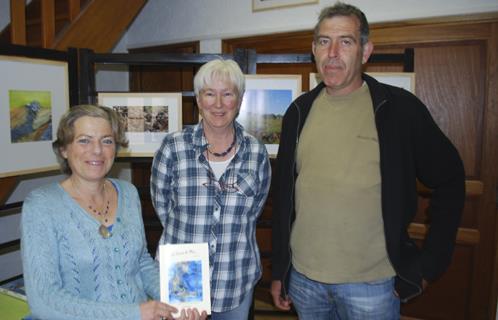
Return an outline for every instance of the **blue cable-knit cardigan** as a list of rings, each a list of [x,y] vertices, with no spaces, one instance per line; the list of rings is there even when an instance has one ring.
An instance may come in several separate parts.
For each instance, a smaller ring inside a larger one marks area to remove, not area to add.
[[[154,299],[159,299],[159,272],[157,263],[152,259],[147,250],[139,196],[135,187],[128,182],[110,179],[118,192],[118,205],[115,222],[112,231],[113,236],[105,240],[98,232],[99,222],[88,214],[64,190],[57,182],[32,191],[24,201],[22,213],[22,232],[21,245],[26,292],[33,318],[54,320],[61,319],[140,319],[139,304],[147,300],[148,296]]]

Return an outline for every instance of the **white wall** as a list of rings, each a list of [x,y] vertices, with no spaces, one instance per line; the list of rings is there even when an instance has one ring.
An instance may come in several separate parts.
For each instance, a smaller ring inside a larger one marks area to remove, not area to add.
[[[149,0],[127,32],[127,48],[134,48],[155,45],[201,40],[201,53],[203,48],[203,42],[208,42],[209,53],[221,53],[221,39],[253,35],[312,29],[317,19],[318,14],[322,7],[332,5],[336,1],[328,0],[320,0],[318,4],[307,5],[269,10],[265,11],[252,12],[252,0]],[[352,0],[347,2],[357,6],[364,11],[370,23],[419,18],[498,11],[498,0]],[[212,46],[217,40],[219,48]]]

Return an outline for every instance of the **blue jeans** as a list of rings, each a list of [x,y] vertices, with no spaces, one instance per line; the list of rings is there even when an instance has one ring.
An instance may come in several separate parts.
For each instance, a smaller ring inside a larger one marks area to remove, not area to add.
[[[400,319],[400,302],[394,293],[394,278],[388,278],[377,281],[360,283],[328,284],[319,282],[309,279],[292,268],[290,278],[289,291],[289,295],[300,319],[311,320],[358,320],[362,319],[375,320],[395,320]]]
[[[253,298],[253,290],[252,290],[246,294],[246,296],[239,306],[229,311],[223,312],[212,312],[210,319],[213,320],[248,320],[249,309],[251,306]]]

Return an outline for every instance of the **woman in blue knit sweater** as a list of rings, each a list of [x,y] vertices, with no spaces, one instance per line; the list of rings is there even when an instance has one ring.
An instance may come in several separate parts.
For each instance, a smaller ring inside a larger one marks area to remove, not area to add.
[[[112,166],[118,148],[127,144],[122,125],[113,109],[89,105],[72,107],[61,119],[53,148],[60,162],[62,171],[69,175],[65,180],[42,187],[31,192],[24,202],[22,216],[22,253],[25,285],[29,304],[33,318],[54,320],[59,319],[173,319],[172,313],[178,312],[175,308],[159,301],[159,267],[147,251],[139,197],[136,188],[128,182],[105,178]],[[203,319],[196,310],[182,310],[181,319]]]

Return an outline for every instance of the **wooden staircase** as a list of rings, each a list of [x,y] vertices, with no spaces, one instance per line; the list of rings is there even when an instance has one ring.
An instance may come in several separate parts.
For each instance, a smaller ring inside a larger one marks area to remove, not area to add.
[[[126,30],[148,0],[32,0],[27,6],[25,0],[10,0],[11,16],[11,23],[0,34],[0,44],[13,44],[61,50],[65,50],[69,47],[82,48],[87,48],[99,53],[110,52],[120,39]],[[17,176],[0,178],[0,206],[4,204],[19,182]]]
[[[61,50],[65,50],[69,47],[87,48],[99,53],[105,53],[111,51],[133,20],[143,7],[147,0],[34,0],[27,5],[24,0],[10,0],[11,14],[11,23],[0,35],[0,43],[8,43]]]

